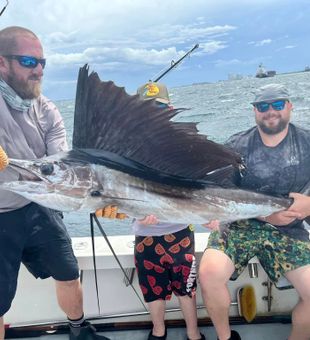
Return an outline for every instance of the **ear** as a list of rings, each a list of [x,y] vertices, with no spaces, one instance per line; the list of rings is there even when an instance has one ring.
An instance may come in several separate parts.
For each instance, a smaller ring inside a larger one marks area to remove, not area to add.
[[[4,79],[5,77],[5,76],[8,72],[9,66],[8,61],[5,57],[1,56],[0,57],[0,74]]]
[[[290,110],[294,109],[293,108],[293,104],[289,101],[288,103],[287,101],[287,108]]]
[[[0,55],[0,67],[2,67],[5,63],[5,58],[4,57]]]

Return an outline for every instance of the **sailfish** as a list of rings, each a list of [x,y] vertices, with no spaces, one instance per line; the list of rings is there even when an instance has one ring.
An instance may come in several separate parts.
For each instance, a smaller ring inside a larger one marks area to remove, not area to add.
[[[288,208],[292,200],[240,189],[234,185],[235,180],[241,173],[244,165],[239,154],[222,145],[209,140],[198,131],[195,123],[177,122],[170,120],[184,109],[160,108],[153,100],[141,100],[138,95],[128,95],[124,88],[116,86],[112,81],[101,81],[96,71],[89,73],[89,66],[86,65],[79,70],[76,95],[72,150],[40,159],[30,160],[10,159],[7,169],[17,174],[12,181],[0,183],[0,188],[19,194],[30,200],[47,207],[63,211],[74,211],[81,210],[92,212],[107,205],[115,205],[128,216],[139,218],[152,213],[161,221],[176,223],[205,223],[214,219],[226,222],[266,215]]]

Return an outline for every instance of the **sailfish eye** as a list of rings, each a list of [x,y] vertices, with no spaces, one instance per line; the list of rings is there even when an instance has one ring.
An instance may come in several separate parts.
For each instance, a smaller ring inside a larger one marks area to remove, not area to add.
[[[40,170],[43,175],[51,175],[54,171],[54,165],[51,163],[44,163],[40,165]]]
[[[93,197],[100,197],[101,195],[100,191],[96,190],[94,191],[93,191],[89,194]]]

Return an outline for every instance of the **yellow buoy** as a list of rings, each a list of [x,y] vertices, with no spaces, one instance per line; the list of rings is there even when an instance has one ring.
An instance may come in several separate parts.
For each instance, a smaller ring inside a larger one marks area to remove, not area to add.
[[[253,321],[256,315],[257,306],[256,305],[256,300],[255,291],[252,285],[245,285],[245,286],[239,289],[238,292],[238,299],[240,310],[239,308],[240,315],[244,317],[247,322],[249,323]]]

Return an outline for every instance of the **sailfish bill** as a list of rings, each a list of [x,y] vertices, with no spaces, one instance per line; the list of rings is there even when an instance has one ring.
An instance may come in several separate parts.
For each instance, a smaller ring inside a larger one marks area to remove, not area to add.
[[[64,211],[84,210],[90,212],[107,205],[117,205],[121,211],[132,217],[140,218],[148,214],[154,214],[162,221],[181,223],[205,223],[213,219],[218,219],[225,222],[267,215],[287,208],[292,203],[289,199],[274,197],[235,188],[233,182],[244,166],[239,155],[226,147],[209,140],[197,131],[196,124],[175,122],[170,120],[183,109],[164,109],[157,106],[154,100],[143,101],[136,95],[130,95],[110,81],[102,82],[96,72],[90,74],[86,64],[79,72],[74,119],[73,148],[68,152],[34,160],[23,160],[11,159],[6,171],[11,172],[11,181],[0,184],[0,188],[14,192],[45,206]]]

